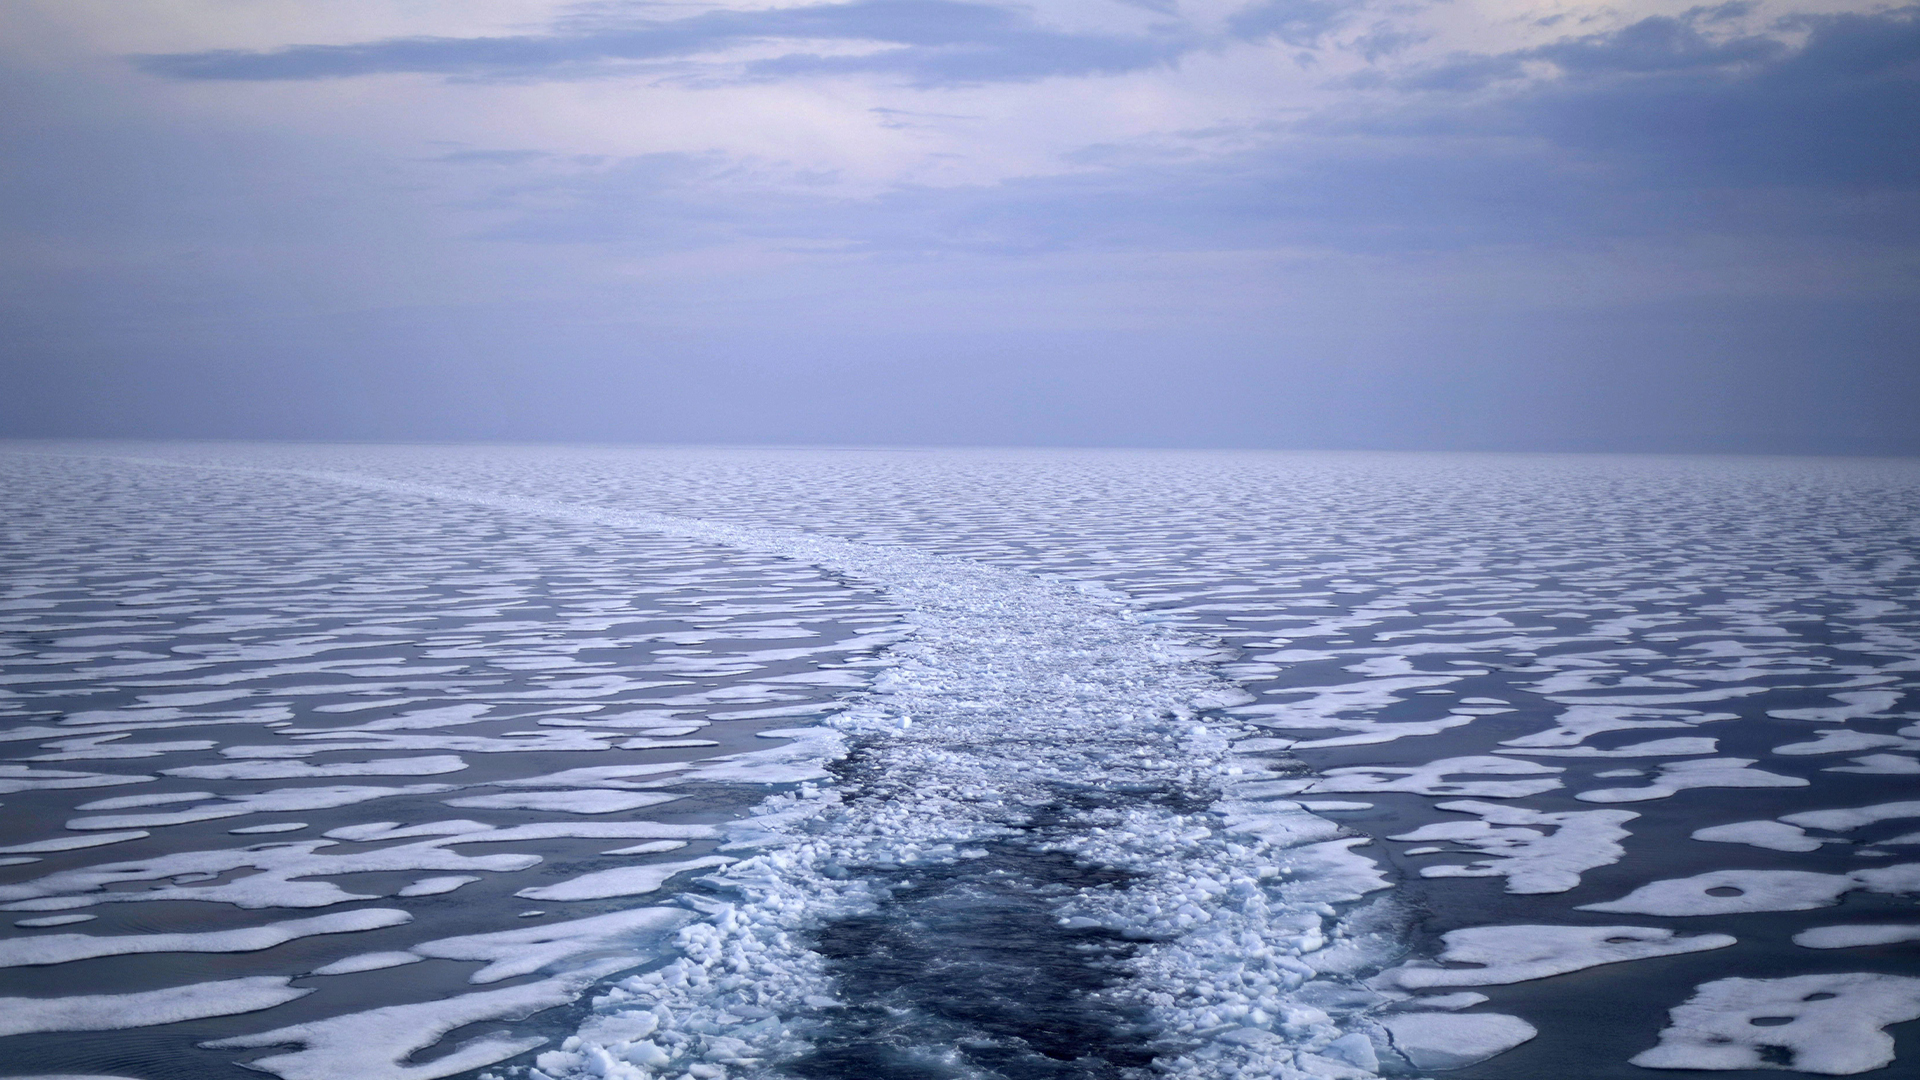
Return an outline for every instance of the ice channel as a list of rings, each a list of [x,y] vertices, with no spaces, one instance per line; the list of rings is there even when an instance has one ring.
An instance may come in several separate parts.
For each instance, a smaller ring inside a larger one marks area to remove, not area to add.
[[[1337,1080],[1373,1076],[1390,1041],[1366,1015],[1392,998],[1356,985],[1385,959],[1385,937],[1357,931],[1340,909],[1387,884],[1338,826],[1259,786],[1258,764],[1229,750],[1243,730],[1210,711],[1248,700],[1212,670],[1213,644],[1148,620],[1105,589],[918,551],[798,532],[479,493],[347,474],[286,470],[311,479],[709,542],[803,561],[881,587],[907,612],[914,631],[873,686],[823,728],[795,730],[793,744],[740,762],[739,780],[782,783],[783,790],[729,830],[731,863],[704,879],[707,894],[687,897],[705,916],[679,931],[676,960],[605,987],[579,1033],[536,1058],[528,1076],[622,1080],[751,1075],[1125,1077],[1153,1069],[1178,1076]]]

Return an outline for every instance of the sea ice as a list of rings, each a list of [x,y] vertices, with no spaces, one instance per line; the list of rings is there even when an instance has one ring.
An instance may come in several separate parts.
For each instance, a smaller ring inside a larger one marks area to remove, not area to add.
[[[213,765],[191,766],[161,770],[163,775],[206,780],[269,780],[322,777],[435,775],[460,771],[469,767],[464,760],[454,755],[400,757],[353,762],[337,762],[319,765],[297,760],[247,760]]]
[[[1703,1070],[1773,1069],[1848,1076],[1884,1067],[1894,1061],[1895,1041],[1883,1030],[1887,1025],[1920,1018],[1920,979],[1885,974],[1849,973],[1812,975],[1773,979],[1728,978],[1701,984],[1687,1001],[1672,1009],[1670,1025],[1660,1033],[1660,1044],[1630,1059],[1643,1068]]]
[[[654,793],[634,793],[604,789],[573,789],[560,791],[512,792],[444,800],[447,805],[471,809],[510,809],[595,815],[629,811],[674,800],[680,796]]]
[[[324,976],[350,974],[373,970],[378,970],[421,962],[424,958],[409,952],[380,952],[360,954],[342,959],[313,970],[309,975]]]
[[[266,976],[200,983],[140,993],[38,998],[0,998],[0,1036],[38,1032],[118,1030],[264,1010],[306,995],[312,990],[290,987],[288,977]]]
[[[1858,808],[1809,811],[1785,815],[1780,820],[1794,825],[1831,831],[1849,831],[1884,820],[1920,817],[1920,801],[1903,801],[1870,805]]]
[[[230,796],[223,802],[206,804],[177,812],[86,817],[69,820],[65,827],[76,830],[139,829],[220,819],[256,813],[293,812],[334,808],[387,797],[431,794],[454,790],[453,784],[420,784],[397,787],[340,786],[285,788],[254,794]]]
[[[1587,910],[1673,916],[1687,916],[1766,911],[1809,910],[1833,904],[1842,894],[1857,889],[1894,894],[1920,891],[1920,864],[1905,864],[1842,875],[1793,870],[1717,870],[1685,878],[1660,880],[1642,886],[1617,901],[1582,905],[1579,910]]]
[[[1897,943],[1920,939],[1920,925],[1906,924],[1838,924],[1807,929],[1795,934],[1792,940],[1803,947],[1822,949],[1846,948]]]
[[[443,1056],[416,1065],[406,1062],[413,1053],[433,1045],[453,1029],[484,1021],[520,1019],[549,1008],[567,1004],[606,970],[588,970],[550,979],[432,1001],[374,1009],[201,1044],[212,1049],[244,1049],[293,1045],[300,1048],[250,1061],[248,1066],[290,1080],[434,1080],[494,1064],[547,1042],[540,1036],[484,1035],[462,1044]]]
[[[1810,783],[1804,778],[1779,775],[1751,768],[1757,759],[1717,758],[1664,763],[1659,766],[1660,775],[1647,787],[1594,789],[1578,793],[1575,797],[1583,801],[1610,803],[1643,801],[1671,796],[1683,790],[1699,788],[1803,787]]]
[[[137,830],[133,831],[77,836],[56,837],[46,840],[0,848],[0,854],[33,854],[71,851],[149,837],[151,832]]]
[[[1417,1069],[1448,1069],[1461,1068],[1498,1055],[1535,1037],[1539,1033],[1533,1026],[1512,1015],[1488,1013],[1414,1012],[1383,1017],[1380,1022],[1391,1038],[1395,1049]]]
[[[1780,851],[1799,852],[1813,851],[1832,841],[1811,837],[1801,827],[1776,821],[1755,820],[1702,828],[1691,832],[1691,839],[1711,842],[1738,843]]]
[[[545,901],[574,901],[640,895],[658,890],[668,878],[683,872],[731,863],[738,860],[721,855],[677,862],[620,867],[589,873],[554,885],[521,889],[514,894],[519,897]]]
[[[1513,755],[1594,758],[1634,758],[1664,756],[1706,755],[1716,752],[1718,739],[1708,737],[1675,737],[1628,745],[1609,750],[1588,746],[1525,748],[1510,747],[1496,750],[1496,753]]]
[[[483,879],[472,875],[450,875],[424,878],[417,880],[398,890],[395,895],[403,898],[435,895],[439,895],[454,891],[466,884]]]
[[[46,965],[107,956],[177,952],[233,953],[263,950],[297,938],[316,935],[356,932],[407,924],[414,916],[401,910],[369,908],[255,927],[195,933],[165,933],[101,936],[66,934],[0,939],[0,967]]]
[[[1562,783],[1557,777],[1520,780],[1452,780],[1457,775],[1509,776],[1560,773],[1562,768],[1488,755],[1441,759],[1413,766],[1355,766],[1327,769],[1322,777],[1286,782],[1295,791],[1275,790],[1279,794],[1323,794],[1388,792],[1408,792],[1427,795],[1462,795],[1495,798],[1519,798],[1562,787]]]
[[[1850,766],[1832,766],[1822,770],[1828,772],[1854,773],[1869,775],[1907,775],[1920,774],[1920,760],[1912,756],[1882,753],[1862,756],[1851,759],[1857,764]]]
[[[624,910],[598,916],[522,929],[440,939],[413,945],[410,951],[428,958],[489,961],[469,977],[471,983],[482,984],[524,975],[544,968],[558,970],[569,961],[583,957],[602,958],[612,950],[626,955],[625,966],[637,965],[648,958],[636,949],[642,942],[655,941],[693,919],[693,913],[681,908],[651,907]]]
[[[1445,947],[1436,960],[1473,966],[1443,968],[1426,961],[1415,961],[1379,974],[1376,985],[1410,990],[1435,987],[1501,985],[1537,979],[1606,964],[1722,948],[1735,944],[1737,939],[1725,934],[1705,934],[1683,937],[1668,929],[1628,926],[1501,925],[1454,930],[1443,935]]]
[[[1423,878],[1507,876],[1509,894],[1542,894],[1568,891],[1579,884],[1581,871],[1617,862],[1625,854],[1620,842],[1629,834],[1622,824],[1639,816],[1635,812],[1610,810],[1550,812],[1464,800],[1436,804],[1437,809],[1478,815],[1482,820],[1438,822],[1390,839],[1411,842],[1451,841],[1487,854],[1490,858],[1464,865],[1435,865],[1421,868]]]

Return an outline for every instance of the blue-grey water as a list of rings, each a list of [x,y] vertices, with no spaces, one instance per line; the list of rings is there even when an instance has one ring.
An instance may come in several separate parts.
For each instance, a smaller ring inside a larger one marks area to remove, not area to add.
[[[0,619],[0,1076],[197,1077],[1024,1078],[1460,1076],[1478,1078],[1909,1074],[1920,1015],[1920,462],[1866,460],[1131,452],[697,450],[17,444],[0,456],[6,505]]]

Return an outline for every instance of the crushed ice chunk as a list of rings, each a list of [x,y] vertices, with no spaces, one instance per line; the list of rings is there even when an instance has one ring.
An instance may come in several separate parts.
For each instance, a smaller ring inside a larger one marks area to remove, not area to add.
[[[1490,1013],[1417,1012],[1383,1017],[1380,1022],[1391,1038],[1395,1049],[1415,1067],[1422,1069],[1448,1069],[1464,1067],[1496,1056],[1535,1037],[1538,1030],[1516,1016]]]

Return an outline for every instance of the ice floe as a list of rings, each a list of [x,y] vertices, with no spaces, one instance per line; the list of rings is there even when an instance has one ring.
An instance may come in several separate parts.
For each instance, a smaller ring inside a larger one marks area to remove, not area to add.
[[[1696,829],[1691,834],[1692,839],[1711,842],[1736,843],[1780,851],[1797,852],[1814,851],[1833,840],[1810,837],[1802,827],[1782,822],[1761,820],[1733,823]]]
[[[304,919],[224,931],[99,936],[68,934],[0,939],[0,967],[46,965],[91,958],[144,953],[187,952],[218,953],[259,951],[305,936],[357,932],[407,924],[413,915],[394,909],[367,908]]]
[[[1673,916],[1692,916],[1749,912],[1809,910],[1834,904],[1843,894],[1858,889],[1887,894],[1920,893],[1920,864],[1905,864],[1843,874],[1793,870],[1716,870],[1685,878],[1659,880],[1639,887],[1619,900],[1581,905],[1582,910]]]
[[[1487,756],[1465,756],[1405,766],[1352,766],[1327,769],[1320,777],[1275,783],[1268,788],[1275,794],[1309,794],[1405,792],[1427,795],[1466,795],[1487,798],[1519,798],[1563,787],[1560,778],[1540,775],[1561,773],[1562,768],[1506,758]],[[1456,776],[1534,776],[1525,780],[1457,780]]]
[[[293,1045],[299,1048],[250,1060],[249,1067],[289,1080],[435,1080],[497,1063],[546,1043],[541,1036],[483,1035],[461,1044],[448,1053],[419,1064],[406,1060],[416,1052],[434,1045],[454,1029],[483,1021],[519,1019],[572,1001],[596,979],[623,964],[617,959],[586,970],[511,987],[353,1013],[203,1044],[214,1049],[247,1049]]]
[[[1908,924],[1840,924],[1810,928],[1795,934],[1792,940],[1803,947],[1822,949],[1847,948],[1897,943],[1920,940],[1920,925]]]
[[[37,1032],[118,1030],[260,1011],[312,993],[310,989],[290,987],[288,977],[262,976],[200,983],[140,993],[88,995],[42,998],[0,997],[0,1036]]]
[[[1629,834],[1623,824],[1640,816],[1631,811],[1544,811],[1464,800],[1436,804],[1436,809],[1476,815],[1482,820],[1437,822],[1391,838],[1403,842],[1448,841],[1490,856],[1476,863],[1424,866],[1419,873],[1427,878],[1506,876],[1508,893],[1541,894],[1569,891],[1579,884],[1581,871],[1617,862],[1625,854],[1620,842]]]
[[[1394,1048],[1417,1069],[1456,1069],[1492,1058],[1536,1037],[1538,1030],[1517,1016],[1491,1013],[1414,1012],[1384,1017],[1379,1023],[1390,1035]]]
[[[1610,803],[1643,801],[1669,797],[1685,790],[1701,788],[1807,787],[1810,782],[1802,777],[1785,776],[1753,768],[1757,759],[1715,758],[1663,763],[1655,780],[1645,787],[1593,789],[1577,793],[1575,797],[1583,801]]]
[[[547,901],[576,901],[640,895],[658,891],[667,879],[677,874],[694,870],[726,865],[737,860],[723,856],[709,856],[677,862],[620,867],[593,872],[552,885],[522,889],[514,894],[519,897]]]
[[[1607,964],[1729,947],[1737,940],[1726,934],[1679,935],[1664,928],[1619,926],[1503,925],[1454,930],[1443,935],[1445,947],[1435,960],[1462,966],[1441,967],[1429,961],[1412,961],[1376,976],[1376,984],[1410,990],[1437,987],[1497,985],[1533,980]]]
[[[1876,973],[1814,974],[1776,979],[1729,978],[1701,984],[1687,1001],[1672,1009],[1670,1025],[1660,1033],[1660,1044],[1630,1059],[1643,1068],[1702,1070],[1776,1069],[1830,1075],[1851,1075],[1885,1067],[1894,1061],[1894,1040],[1883,1030],[1888,1025],[1920,1018],[1920,979]]]

